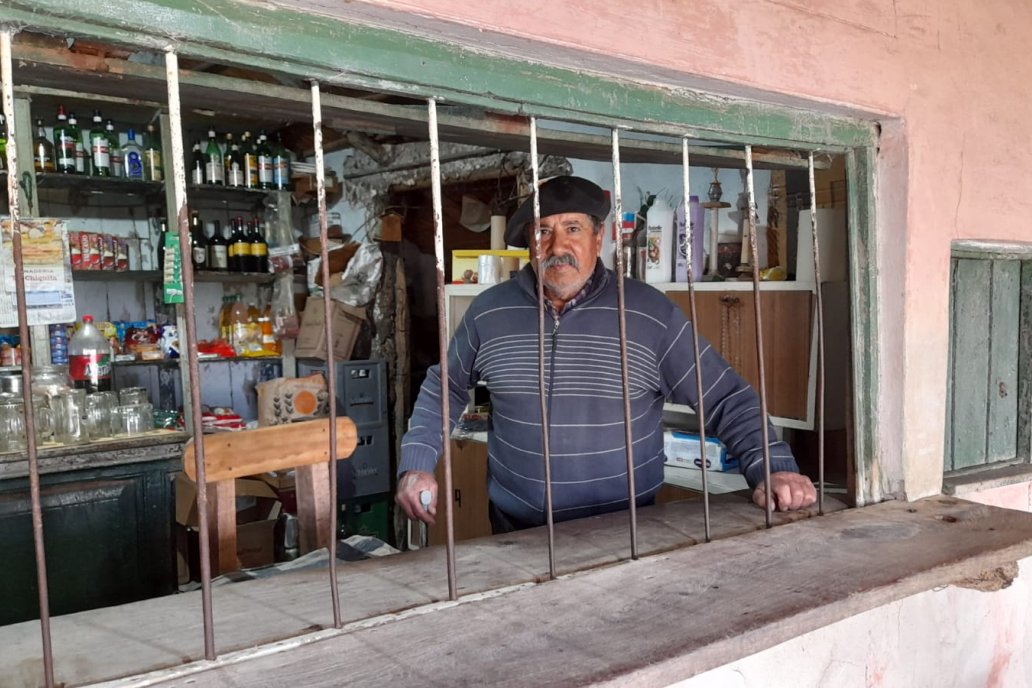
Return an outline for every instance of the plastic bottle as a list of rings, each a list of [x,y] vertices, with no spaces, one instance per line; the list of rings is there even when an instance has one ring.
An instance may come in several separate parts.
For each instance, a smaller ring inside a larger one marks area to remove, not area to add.
[[[670,282],[673,265],[673,211],[667,203],[658,196],[648,211],[646,218],[646,244],[645,281],[649,283],[661,283]]]
[[[219,334],[219,338],[226,342],[230,342],[231,338],[231,332],[229,324],[229,313],[233,298],[232,296],[223,296],[218,318]]]
[[[70,340],[68,346],[69,373],[74,387],[86,389],[88,393],[112,390],[111,343],[95,326],[92,315],[84,315],[81,327]]]
[[[692,275],[693,281],[700,281],[702,277],[704,261],[704,210],[701,205],[698,197],[693,195],[689,200],[689,207],[686,219],[684,202],[679,204],[675,216],[676,237],[674,250],[675,256],[675,281],[683,283],[688,281],[686,239],[686,235],[690,226],[692,233]]]
[[[228,323],[231,335],[230,342],[237,354],[239,355],[245,352],[247,348],[247,342],[250,331],[249,324],[248,311],[239,297],[235,297],[230,307],[228,315]]]

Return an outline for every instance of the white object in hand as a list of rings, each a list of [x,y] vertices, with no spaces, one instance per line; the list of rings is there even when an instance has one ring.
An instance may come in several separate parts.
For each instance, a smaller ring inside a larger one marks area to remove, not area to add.
[[[432,498],[430,490],[422,490],[419,496],[421,505],[423,506],[424,510],[428,511],[431,503]]]

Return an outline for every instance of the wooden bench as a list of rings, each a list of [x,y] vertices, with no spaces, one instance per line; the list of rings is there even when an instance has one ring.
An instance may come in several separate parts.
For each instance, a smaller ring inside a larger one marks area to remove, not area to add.
[[[268,427],[238,432],[213,434],[204,436],[204,456],[205,476],[208,487],[208,523],[213,575],[238,569],[235,479],[275,471],[295,469],[300,551],[304,553],[326,546],[333,535],[330,531],[331,509],[337,508],[330,501],[329,458],[329,418]],[[339,417],[336,424],[338,461],[350,457],[357,445],[357,431],[354,423],[348,417]],[[196,450],[192,437],[186,444],[183,457],[183,468],[188,477],[196,483]]]

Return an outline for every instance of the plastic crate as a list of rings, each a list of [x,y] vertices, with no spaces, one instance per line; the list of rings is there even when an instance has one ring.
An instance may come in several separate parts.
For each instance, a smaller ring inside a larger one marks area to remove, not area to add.
[[[347,500],[390,491],[390,458],[389,435],[386,425],[359,425],[357,427],[358,443],[352,456],[345,460],[338,462],[338,492],[341,498]]]
[[[335,366],[337,385],[338,413],[350,417],[357,425],[385,423],[387,418],[386,365],[383,360],[360,360],[358,361],[336,361]],[[298,359],[298,374],[302,376],[321,371],[325,376],[326,362],[318,359]]]
[[[339,536],[343,538],[355,535],[372,536],[389,543],[391,539],[390,516],[390,494],[383,494],[359,499],[342,501],[340,505]]]

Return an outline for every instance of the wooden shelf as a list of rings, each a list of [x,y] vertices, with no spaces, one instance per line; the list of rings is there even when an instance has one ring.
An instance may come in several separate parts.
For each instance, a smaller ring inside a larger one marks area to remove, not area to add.
[[[161,279],[161,272],[156,270],[152,271],[115,271],[93,270],[76,270],[72,272],[74,280],[85,281],[117,281],[148,282],[159,283]],[[269,284],[274,281],[276,275],[269,273],[238,273],[207,271],[197,271],[195,275],[195,283]]]
[[[164,186],[162,182],[140,181],[114,177],[103,177],[75,174],[46,173],[36,175],[36,181],[38,189],[72,189],[85,193],[114,193],[136,195],[146,197],[156,196],[162,193]]]
[[[142,282],[159,282],[161,273],[157,270],[149,271],[72,270],[73,280],[94,282],[105,281],[121,281]]]
[[[269,193],[278,193],[274,190],[251,189],[240,187],[233,187],[206,185],[198,185],[190,184],[187,188],[187,196],[188,202],[201,201],[209,201],[252,207],[260,206]]]
[[[210,364],[245,362],[252,362],[259,363],[263,362],[282,363],[282,356],[250,357],[237,356],[230,358],[219,358],[199,359],[199,365]],[[174,368],[179,366],[184,359],[179,357],[178,359],[142,360],[118,362],[113,362],[113,366],[117,368],[128,367],[154,366],[168,368]]]

